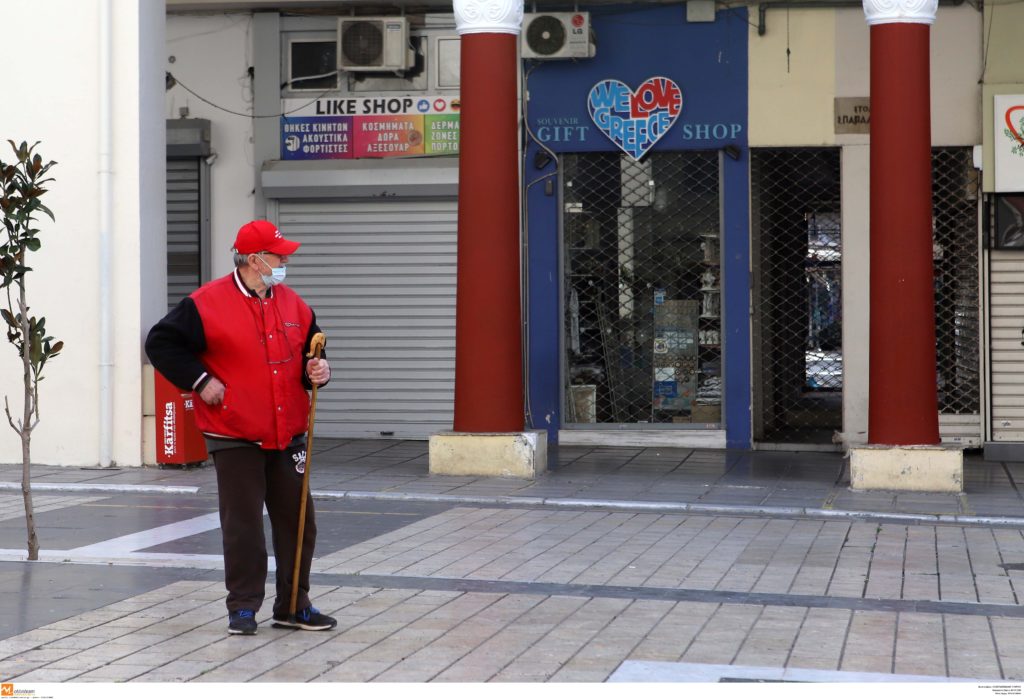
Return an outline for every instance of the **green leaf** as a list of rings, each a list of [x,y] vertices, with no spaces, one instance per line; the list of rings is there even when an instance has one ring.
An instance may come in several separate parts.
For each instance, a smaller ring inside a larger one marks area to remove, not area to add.
[[[41,246],[41,241],[36,238],[29,238],[25,240],[26,247],[30,250],[34,252],[39,250]]]
[[[33,333],[30,337],[30,361],[33,365],[37,365],[40,363],[42,356],[42,350],[39,336]]]
[[[40,203],[37,208],[49,216],[51,220],[55,221],[55,217],[51,210],[45,206]]]
[[[9,309],[3,308],[5,309],[0,309],[0,314],[7,323],[9,325],[13,327],[17,327],[17,324],[13,314]]]

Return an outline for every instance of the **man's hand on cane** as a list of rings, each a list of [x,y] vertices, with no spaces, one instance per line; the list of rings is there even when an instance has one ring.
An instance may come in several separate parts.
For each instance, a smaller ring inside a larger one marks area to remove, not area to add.
[[[330,368],[327,360],[319,358],[311,358],[307,361],[306,370],[307,375],[312,383],[319,386],[325,384],[330,378]]]

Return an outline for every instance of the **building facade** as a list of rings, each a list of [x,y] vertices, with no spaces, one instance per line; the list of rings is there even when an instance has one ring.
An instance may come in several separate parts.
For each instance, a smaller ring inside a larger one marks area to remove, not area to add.
[[[862,9],[851,7],[719,6],[695,1],[673,5],[640,3],[529,7],[522,37],[522,237],[526,425],[561,443],[832,449],[867,440],[869,41]],[[115,283],[117,347],[113,461],[127,466],[153,461],[155,424],[146,400],[141,341],[154,319],[191,285],[228,272],[234,230],[248,218],[266,216],[305,246],[289,265],[289,281],[309,300],[329,338],[335,381],[319,395],[318,435],[421,439],[451,426],[454,366],[459,43],[449,7],[408,15],[395,8],[356,6],[343,14],[317,3],[167,3],[166,15],[136,8],[139,22],[124,21],[120,2],[112,0],[117,71],[136,71],[114,83],[115,152],[116,210],[138,212],[115,230]],[[945,441],[1013,450],[1024,398],[1014,391],[1024,307],[1016,297],[1020,251],[994,239],[998,206],[1012,219],[1013,190],[998,190],[993,159],[999,146],[995,97],[1024,94],[1023,62],[1007,28],[1022,12],[1013,5],[942,4],[931,32],[934,249],[941,433]],[[100,421],[72,419],[65,389],[89,406],[98,402],[96,332],[81,313],[60,304],[59,283],[83,257],[96,258],[95,226],[82,226],[87,174],[96,157],[92,139],[66,137],[62,119],[40,120],[31,106],[21,115],[0,117],[6,137],[54,143],[47,155],[81,170],[56,173],[54,241],[39,252],[40,306],[67,347],[45,385],[36,461],[85,465],[102,462]],[[39,10],[23,10],[23,21],[70,33],[75,23]],[[358,37],[373,22],[384,34],[383,50],[361,55]],[[0,459],[17,460],[16,439],[0,437]],[[96,26],[100,12],[79,8],[78,26]],[[83,60],[74,70],[94,77],[96,68]],[[72,243],[63,221],[83,227]],[[93,35],[77,39],[93,54]],[[13,359],[1,375],[15,377]]]

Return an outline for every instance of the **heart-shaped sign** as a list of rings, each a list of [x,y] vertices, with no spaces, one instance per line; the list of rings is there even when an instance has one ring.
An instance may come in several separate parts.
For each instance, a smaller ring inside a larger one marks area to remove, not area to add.
[[[1008,108],[1005,113],[1004,119],[1009,131],[1017,142],[1014,146],[1024,146],[1024,138],[1014,125],[1011,115],[1016,111],[1024,111],[1024,105],[1015,105]]]
[[[663,77],[652,77],[643,82],[636,90],[632,90],[623,82],[613,79],[602,80],[593,86],[588,96],[588,110],[592,119],[599,129],[616,145],[636,160],[640,160],[668,131],[674,124],[682,109],[683,99],[681,90],[673,80]]]

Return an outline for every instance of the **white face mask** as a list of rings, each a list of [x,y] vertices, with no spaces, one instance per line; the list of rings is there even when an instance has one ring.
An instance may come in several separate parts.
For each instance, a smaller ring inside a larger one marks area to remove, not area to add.
[[[256,255],[258,259],[259,259],[271,269],[271,275],[260,274],[262,280],[265,286],[270,287],[284,282],[286,277],[286,266],[283,265],[277,268],[272,268],[261,256]]]

